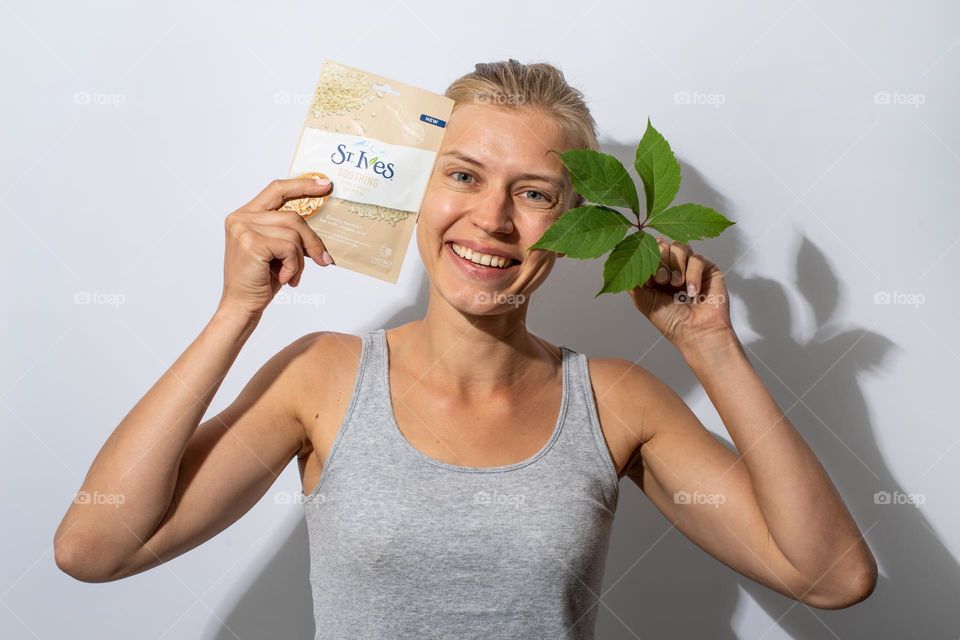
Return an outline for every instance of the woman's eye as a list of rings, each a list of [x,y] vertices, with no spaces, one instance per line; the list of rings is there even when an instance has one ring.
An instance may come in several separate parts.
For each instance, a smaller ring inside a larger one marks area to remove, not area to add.
[[[543,205],[550,204],[552,201],[550,197],[543,193],[535,190],[528,190],[523,192],[527,200],[539,205]]]
[[[465,172],[460,171],[456,171],[451,173],[451,174],[454,178],[455,181],[460,182],[464,184],[468,184],[467,183],[462,181],[457,178],[457,176],[465,176],[469,178],[473,177],[469,174]]]

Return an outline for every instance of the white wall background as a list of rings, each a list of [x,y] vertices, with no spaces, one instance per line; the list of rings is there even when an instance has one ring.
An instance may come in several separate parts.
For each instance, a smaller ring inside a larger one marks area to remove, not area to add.
[[[685,172],[679,201],[708,202],[738,222],[724,237],[695,245],[729,273],[736,323],[756,367],[826,465],[879,558],[883,580],[870,600],[850,610],[830,612],[807,608],[751,583],[712,559],[670,527],[633,484],[625,481],[607,571],[598,631],[601,638],[957,638],[960,526],[955,489],[960,478],[953,374],[960,359],[955,281],[960,265],[958,211],[960,156],[960,7],[950,2],[833,3],[822,0],[731,2],[453,3],[261,3],[255,6],[205,0],[187,7],[158,3],[31,3],[2,0],[0,46],[3,56],[0,252],[3,256],[2,474],[3,558],[0,568],[0,636],[7,638],[310,638],[313,633],[301,506],[274,500],[299,490],[296,464],[289,467],[265,499],[227,532],[164,566],[115,584],[85,585],[57,571],[52,556],[52,535],[99,446],[121,418],[192,340],[216,306],[222,281],[222,218],[287,169],[322,58],[329,57],[439,92],[476,62],[512,58],[555,62],[588,97],[608,151],[629,160],[648,115],[673,144]],[[636,358],[679,391],[717,435],[726,431],[678,355],[649,328],[625,295],[591,298],[601,283],[600,265],[563,260],[532,305],[531,324],[537,334],[595,356]],[[330,329],[354,333],[413,320],[425,309],[424,277],[414,247],[396,287],[345,270],[312,268],[297,291],[308,298],[271,306],[210,409],[218,412],[272,353],[307,331]],[[876,504],[879,491],[918,497],[924,504]],[[75,295],[85,292],[101,303],[75,304]],[[875,303],[877,291],[891,295],[891,304]]]

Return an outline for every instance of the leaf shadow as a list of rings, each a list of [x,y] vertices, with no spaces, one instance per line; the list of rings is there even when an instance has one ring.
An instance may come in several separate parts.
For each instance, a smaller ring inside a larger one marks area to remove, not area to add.
[[[698,548],[669,523],[630,480],[624,480],[604,581],[606,593],[598,623],[598,638],[734,637],[733,622],[743,609],[739,592],[749,594],[783,632],[798,638],[870,637],[913,637],[921,627],[927,637],[957,637],[960,623],[950,608],[960,594],[958,563],[920,510],[910,505],[876,504],[874,494],[879,491],[908,493],[893,474],[876,440],[869,407],[858,382],[863,375],[889,375],[889,354],[897,347],[887,337],[844,322],[842,311],[843,295],[836,269],[813,241],[797,233],[793,283],[739,275],[751,266],[752,253],[736,225],[706,244],[706,251],[691,243],[695,250],[709,256],[724,271],[734,304],[745,317],[733,319],[736,327],[748,327],[758,337],[744,342],[755,369],[784,410],[804,398],[787,414],[824,465],[873,549],[883,574],[874,595],[853,608],[834,611],[811,609],[741,576]],[[572,314],[563,312],[580,290],[597,291],[602,280],[602,261],[575,269],[562,268],[545,286],[543,296],[555,303],[541,303],[531,324],[539,325],[540,312],[551,327],[549,334],[595,357],[619,357],[638,361],[690,402],[704,393],[678,352],[658,335],[635,310],[627,297],[603,296]],[[727,199],[681,158],[682,184],[676,202],[701,202],[736,220]],[[634,146],[607,143],[602,149],[631,166]],[[813,318],[814,332],[809,336],[795,336],[802,314]],[[792,311],[787,290],[796,289],[805,307]],[[722,423],[718,441],[733,449]],[[546,288],[562,285],[562,292]],[[634,336],[626,347],[624,336]]]

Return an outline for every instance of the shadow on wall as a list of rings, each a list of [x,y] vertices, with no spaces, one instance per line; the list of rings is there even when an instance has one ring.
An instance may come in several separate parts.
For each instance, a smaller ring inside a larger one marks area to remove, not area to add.
[[[307,529],[300,506],[295,524],[285,540],[273,557],[269,559],[260,572],[250,576],[246,588],[239,589],[240,597],[229,607],[226,615],[221,614],[222,622],[215,618],[210,621],[204,638],[222,640],[245,640],[257,638],[284,638],[309,640],[315,636],[309,577],[309,553]],[[267,499],[273,493],[268,490]]]
[[[597,631],[597,638],[735,638],[733,618],[742,616],[741,590],[758,603],[773,621],[765,631],[796,638],[907,637],[954,638],[960,635],[960,624],[951,604],[960,600],[960,574],[957,563],[918,508],[874,500],[876,492],[905,493],[884,460],[872,429],[870,412],[858,384],[862,373],[882,374],[886,356],[895,345],[885,337],[844,323],[837,311],[841,301],[841,285],[824,254],[808,238],[798,236],[794,282],[789,285],[801,295],[817,325],[813,335],[798,337],[789,300],[787,283],[739,274],[750,257],[750,243],[736,226],[706,244],[694,243],[694,250],[709,256],[724,272],[734,300],[734,323],[740,330],[748,326],[759,338],[744,343],[752,364],[829,473],[873,549],[883,573],[875,593],[865,602],[843,611],[816,610],[782,596],[738,574],[699,549],[669,523],[629,479],[624,480],[607,563]],[[595,357],[619,357],[637,361],[685,397],[702,392],[682,358],[636,310],[627,295],[592,297],[602,284],[602,261],[584,262],[562,259],[532,302],[528,318],[533,333]],[[227,628],[214,620],[206,637],[219,640],[272,636],[312,639],[314,632],[308,575],[309,563],[307,532],[301,517],[285,543],[224,617]],[[727,202],[690,166],[682,163],[683,185],[677,201],[706,203],[736,220]],[[422,282],[415,302],[376,326],[394,327],[423,316],[427,305],[428,283]],[[603,149],[630,166],[635,146],[607,145]],[[728,437],[716,437],[732,450]],[[581,304],[571,305],[573,295],[582,299]]]

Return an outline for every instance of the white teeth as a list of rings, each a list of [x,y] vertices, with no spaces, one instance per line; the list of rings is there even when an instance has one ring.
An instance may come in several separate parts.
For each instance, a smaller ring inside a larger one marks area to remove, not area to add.
[[[463,247],[455,243],[451,243],[452,248],[456,254],[466,259],[478,264],[500,268],[503,268],[511,264],[512,259],[504,257],[489,255],[476,252],[469,248]]]

